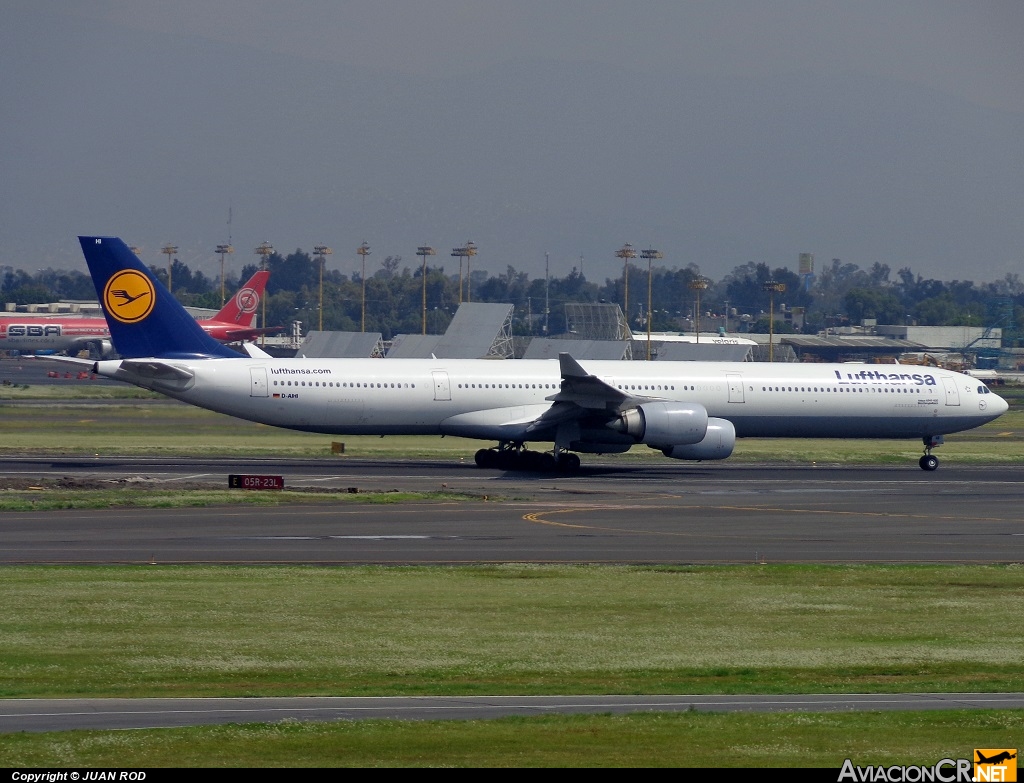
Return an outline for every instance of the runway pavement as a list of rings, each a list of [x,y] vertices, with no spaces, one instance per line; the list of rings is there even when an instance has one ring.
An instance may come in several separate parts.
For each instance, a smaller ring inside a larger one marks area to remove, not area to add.
[[[286,720],[317,721],[372,719],[435,720],[493,719],[512,715],[579,714],[700,711],[711,712],[779,712],[913,711],[1024,708],[1024,694],[949,693],[908,693],[892,694],[713,695],[575,696],[346,697],[151,699],[40,699],[0,700],[0,733],[58,731],[78,729],[138,729],[238,723],[259,723]]]
[[[340,460],[157,460],[136,458],[0,459],[0,472],[36,479],[70,477],[138,486],[140,492],[183,485],[226,486],[229,472],[284,475],[286,486],[343,490],[315,504],[268,507],[236,506],[177,509],[118,509],[5,513],[0,563],[386,563],[455,564],[485,562],[720,563],[1024,563],[1024,528],[1019,511],[1024,501],[1024,473],[1017,468],[946,467],[931,475],[916,468],[770,467],[720,464],[676,467],[594,465],[571,477],[485,471],[463,464],[417,461],[395,464]],[[378,505],[359,502],[364,491],[464,492],[467,499]]]
[[[83,368],[88,369],[85,365],[81,368],[44,357],[21,356],[13,358],[0,356],[0,381],[16,385],[80,387],[87,386],[124,386],[118,382],[92,375],[87,373],[85,377],[79,377]]]

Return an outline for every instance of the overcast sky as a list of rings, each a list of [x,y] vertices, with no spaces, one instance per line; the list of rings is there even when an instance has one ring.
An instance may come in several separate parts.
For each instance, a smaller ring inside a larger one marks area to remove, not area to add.
[[[370,242],[374,260],[397,254],[414,264],[417,244],[434,244],[448,267],[450,247],[472,238],[480,247],[479,265],[497,273],[509,265],[538,274],[549,251],[554,274],[562,275],[582,257],[591,280],[618,274],[614,251],[625,242],[658,248],[672,267],[694,263],[714,278],[749,260],[795,267],[798,252],[813,252],[820,265],[835,256],[867,267],[877,261],[933,277],[988,280],[1021,270],[1024,223],[1024,2],[905,0],[523,1],[151,0],[0,0],[0,140],[0,266],[84,268],[74,237],[79,233],[115,233],[144,248],[143,259],[160,264],[159,246],[173,241],[185,261],[208,272],[216,268],[212,248],[230,237],[237,249],[234,266],[255,260],[250,249],[267,239],[282,253],[324,242],[336,248],[332,266],[351,271],[360,241]]]

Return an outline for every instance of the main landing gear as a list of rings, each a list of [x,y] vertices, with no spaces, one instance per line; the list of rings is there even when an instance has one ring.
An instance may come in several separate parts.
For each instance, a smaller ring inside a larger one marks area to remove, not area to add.
[[[474,457],[477,467],[514,471],[554,472],[571,473],[577,471],[580,466],[580,459],[576,454],[557,449],[552,452],[538,452],[525,449],[522,444],[501,443],[497,448],[478,450]]]
[[[939,459],[931,453],[932,448],[943,444],[944,440],[943,435],[937,436],[923,436],[924,450],[924,454],[919,461],[919,465],[921,469],[929,472],[934,471],[939,467]]]

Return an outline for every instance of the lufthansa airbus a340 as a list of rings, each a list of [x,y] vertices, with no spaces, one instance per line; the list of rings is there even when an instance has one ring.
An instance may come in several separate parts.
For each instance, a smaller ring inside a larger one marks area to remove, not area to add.
[[[886,365],[607,361],[578,362],[565,353],[557,360],[332,359],[272,358],[250,344],[244,357],[210,339],[119,238],[87,236],[79,238],[120,359],[95,362],[92,372],[159,392],[195,406],[278,427],[329,434],[415,434],[452,435],[498,442],[496,447],[479,449],[475,458],[480,467],[572,470],[579,466],[578,453],[618,453],[642,444],[682,461],[727,459],[739,437],[922,439],[921,469],[936,470],[939,461],[931,452],[947,434],[970,429],[995,419],[1007,410],[1007,403],[974,378],[944,369]],[[527,443],[554,444],[551,452],[528,451]]]

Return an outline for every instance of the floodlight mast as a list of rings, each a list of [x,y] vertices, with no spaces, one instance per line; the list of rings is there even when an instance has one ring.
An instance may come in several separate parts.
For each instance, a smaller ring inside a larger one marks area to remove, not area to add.
[[[467,241],[463,246],[457,247],[452,249],[451,256],[460,258],[459,285],[459,303],[463,303],[463,282],[462,259],[466,258],[466,301],[471,301],[471,278],[470,259],[477,254],[477,246],[471,241]]]
[[[629,295],[628,270],[629,260],[636,257],[636,252],[630,243],[625,243],[622,248],[615,252],[615,256],[623,259],[624,267],[624,299],[623,308],[625,320],[628,328],[629,322]]]
[[[177,253],[179,248],[169,243],[168,243],[161,249],[161,253],[168,256],[168,289],[173,295],[172,276],[172,257]]]
[[[463,260],[465,257],[464,247],[456,247],[452,249],[451,256],[459,258],[460,265],[459,274],[459,304],[461,304],[463,300]]]
[[[361,257],[362,261],[361,284],[362,288],[361,301],[361,332],[365,333],[366,329],[365,325],[366,317],[366,257],[371,254],[370,247],[364,239],[364,242],[358,247],[356,251]]]
[[[223,307],[226,301],[225,290],[225,255],[234,253],[234,247],[229,243],[224,244],[218,244],[215,251],[220,255],[221,277],[221,306]]]
[[[427,270],[426,263],[427,257],[436,255],[436,249],[430,246],[418,246],[416,254],[422,258],[422,269],[421,273],[422,281],[422,334],[427,334],[427,305],[426,288]]]
[[[710,281],[702,276],[698,275],[688,283],[688,288],[695,292],[696,297],[695,312],[695,330],[696,342],[699,346],[700,324],[700,319],[701,309],[700,304],[701,292],[708,288]]]
[[[769,328],[769,362],[773,362],[774,332],[774,295],[776,292],[781,293],[786,290],[786,284],[772,279],[770,279],[762,283],[761,289],[769,293],[770,301]]]
[[[550,313],[549,298],[550,271],[549,264],[549,253],[545,251],[545,300],[544,321],[543,330],[545,338],[549,337],[549,317]]]
[[[476,255],[478,251],[475,243],[471,241],[467,241],[466,245],[467,255],[466,267],[467,281],[467,301],[472,302],[472,289],[471,266],[471,258]]]
[[[318,329],[323,332],[323,281],[326,256],[333,254],[333,250],[328,246],[321,244],[314,247],[314,255],[318,258],[319,264],[319,322]]]
[[[646,358],[649,362],[652,358],[651,349],[651,332],[653,316],[652,305],[652,260],[663,258],[663,253],[652,248],[648,248],[640,252],[640,257],[648,261],[648,285],[647,318],[647,345]]]

